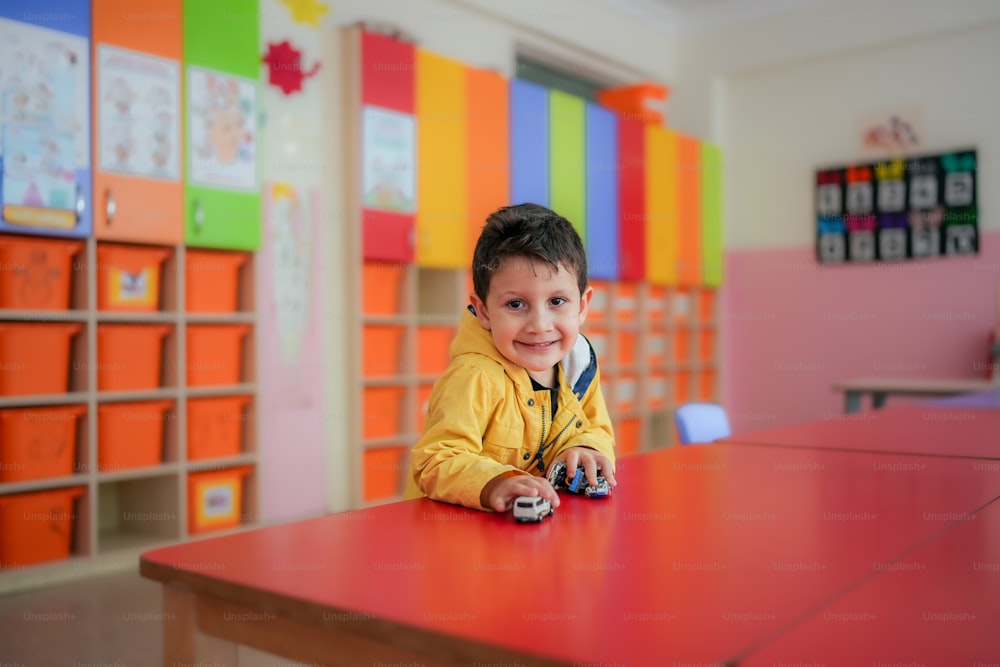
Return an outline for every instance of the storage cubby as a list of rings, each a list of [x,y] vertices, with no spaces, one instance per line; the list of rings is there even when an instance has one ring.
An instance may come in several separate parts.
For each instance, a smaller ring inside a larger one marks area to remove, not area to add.
[[[156,476],[131,477],[98,483],[98,552],[106,553],[127,548],[141,547],[167,540],[176,540],[184,535],[183,526],[179,518],[178,486],[175,474],[163,474]]]
[[[71,504],[72,521],[47,529],[53,533],[70,531],[69,545],[54,557],[0,571],[0,593],[86,574],[90,560],[111,557],[114,563],[131,563],[142,550],[211,530],[236,529],[257,521],[256,328],[253,252],[213,250],[204,255],[184,246],[25,237],[37,255],[41,247],[68,283],[61,310],[28,291],[36,306],[15,302],[0,310],[0,474],[0,506],[24,513],[23,504],[42,498],[53,507]],[[222,528],[199,525],[197,533],[190,530],[188,494],[191,474],[239,468],[237,523]],[[188,253],[221,283],[217,307],[187,310]],[[3,543],[23,528],[27,536],[35,525],[2,528]],[[0,284],[20,276],[0,260]],[[189,345],[205,327],[225,334]],[[14,241],[23,237],[0,233],[0,253]]]

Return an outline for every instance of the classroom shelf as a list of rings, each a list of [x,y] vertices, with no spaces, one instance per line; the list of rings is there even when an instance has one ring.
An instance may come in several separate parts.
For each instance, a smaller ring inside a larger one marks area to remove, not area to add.
[[[101,310],[97,294],[99,257],[105,240],[84,239],[72,278],[71,301],[66,311],[0,309],[0,323],[76,323],[81,327],[71,343],[68,377],[69,392],[0,396],[0,409],[36,408],[80,405],[82,409],[71,475],[22,481],[0,482],[0,495],[54,491],[75,486],[84,490],[75,501],[70,554],[61,560],[4,569],[0,574],[0,593],[134,566],[138,551],[191,537],[187,521],[187,473],[225,466],[257,466],[256,424],[251,414],[244,426],[240,455],[213,460],[187,461],[187,400],[236,395],[249,395],[250,405],[256,404],[255,339],[256,316],[253,277],[254,254],[247,252],[238,295],[239,309],[235,312],[189,313],[184,310],[185,272],[177,270],[189,249],[180,244],[159,246],[166,259],[161,266],[155,310]],[[166,327],[170,330],[160,343],[161,359],[155,385],[140,389],[100,390],[99,379],[102,363],[97,331],[124,325]],[[243,325],[250,330],[241,352],[240,382],[230,385],[191,387],[186,379],[186,339],[189,325],[220,325]],[[106,408],[125,411],[135,403],[134,423],[152,419],[158,423],[142,432],[157,432],[163,437],[151,464],[130,468],[131,447],[144,444],[127,439],[118,443],[118,454],[109,454],[113,443],[101,442],[101,415],[115,414]],[[250,488],[244,498],[245,525],[253,525],[258,514],[256,488]],[[142,407],[161,402],[170,406],[158,419]],[[260,475],[250,475],[246,484],[254,487]],[[129,243],[115,241],[115,248],[130,247]],[[135,245],[145,250],[158,246]]]

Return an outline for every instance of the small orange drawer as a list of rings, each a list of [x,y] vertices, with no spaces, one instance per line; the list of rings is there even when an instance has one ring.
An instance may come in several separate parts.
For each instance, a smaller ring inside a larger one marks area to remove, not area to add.
[[[250,402],[249,395],[189,399],[187,405],[187,459],[197,460],[237,456],[241,451],[245,423],[249,417],[246,409]]]
[[[117,471],[158,465],[163,462],[163,445],[166,420],[175,418],[173,401],[157,401],[101,404],[98,408],[98,470],[103,471]]]
[[[187,354],[187,386],[216,386],[240,384],[242,377],[243,341],[250,331],[249,325],[235,324],[233,325],[188,325],[186,332]]]
[[[368,502],[392,498],[402,493],[402,483],[405,473],[404,467],[407,463],[407,449],[403,447],[388,447],[368,450],[364,452],[364,499]]]
[[[618,455],[625,455],[637,452],[640,448],[641,421],[634,419],[627,419],[618,422],[614,425],[615,439],[615,444]]]
[[[75,521],[74,502],[84,493],[84,487],[70,487],[39,492],[0,495],[0,534],[4,539],[0,540],[0,566],[6,569],[69,558]]]
[[[450,362],[450,346],[455,334],[454,328],[448,327],[421,326],[418,330],[418,373],[425,375],[438,375],[444,373]]]
[[[86,405],[69,405],[61,407],[0,409],[0,482],[12,482],[71,475],[75,472],[78,419],[87,413]]]
[[[248,254],[239,252],[185,249],[185,311],[190,312],[210,312],[217,313],[238,311],[240,270],[248,260]]]
[[[366,262],[363,267],[362,274],[362,305],[364,314],[379,314],[384,315],[397,314],[400,310],[407,266],[403,264],[397,264],[378,262]]]
[[[241,524],[245,515],[244,508],[244,481],[254,470],[253,466],[241,466],[216,471],[194,472],[188,474],[188,530],[190,534],[197,534],[234,527]]]
[[[399,326],[367,325],[363,327],[363,374],[368,377],[381,377],[398,375],[404,373],[403,364],[404,353],[403,346],[406,331],[405,327]]]
[[[84,249],[84,242],[2,234],[0,238],[0,308],[11,309],[34,309],[63,310],[70,307],[74,257]]]
[[[636,341],[637,335],[634,327],[628,326],[619,330],[618,335],[618,363],[623,366],[630,366],[634,364],[636,360]]]
[[[700,371],[699,382],[699,396],[701,401],[708,402],[716,402],[717,400],[715,395],[716,391],[716,373],[713,369]]]
[[[677,363],[685,363],[691,361],[690,356],[690,342],[691,334],[689,329],[683,328],[675,329],[674,336],[674,358]]]
[[[28,324],[4,322],[0,324],[0,369],[0,395],[53,394],[66,392],[69,388],[71,339],[82,330],[82,325],[77,323]]]
[[[380,438],[401,435],[403,403],[405,398],[406,388],[397,386],[387,387],[366,387],[363,392],[363,437],[367,439]]]
[[[166,248],[109,244],[102,243],[97,246],[98,309],[102,310],[127,311],[157,311],[160,305],[160,279],[162,264],[170,255],[170,250]]]
[[[172,326],[156,324],[98,324],[98,388],[102,391],[152,389],[159,388],[162,369],[163,340],[172,330]]]
[[[691,371],[682,370],[677,372],[676,376],[675,393],[675,404],[681,404],[690,401],[692,396],[691,391]]]

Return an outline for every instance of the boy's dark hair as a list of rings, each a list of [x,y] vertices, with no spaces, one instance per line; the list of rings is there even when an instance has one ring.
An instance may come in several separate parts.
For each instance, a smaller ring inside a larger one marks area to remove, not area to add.
[[[485,302],[493,272],[501,269],[505,260],[510,257],[523,256],[543,261],[556,271],[561,268],[575,273],[582,294],[588,285],[587,259],[581,238],[569,221],[548,208],[532,203],[525,203],[517,205],[502,207],[489,215],[475,247],[472,266],[474,290],[477,296]]]

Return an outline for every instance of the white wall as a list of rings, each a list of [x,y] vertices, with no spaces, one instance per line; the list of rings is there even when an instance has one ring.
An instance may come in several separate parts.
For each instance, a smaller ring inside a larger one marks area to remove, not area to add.
[[[1000,132],[996,119],[1000,101],[1000,20],[986,25],[854,51],[850,53],[735,74],[726,79],[722,121],[726,167],[726,248],[730,250],[811,245],[815,239],[813,181],[816,166],[844,164],[859,160],[862,150],[857,120],[863,113],[903,107],[918,107],[924,114],[923,152],[969,147],[978,148],[979,205],[985,213],[980,222],[981,230],[1000,229],[1000,218],[988,213],[1000,210],[1000,198],[989,184],[991,175],[1000,173]]]

